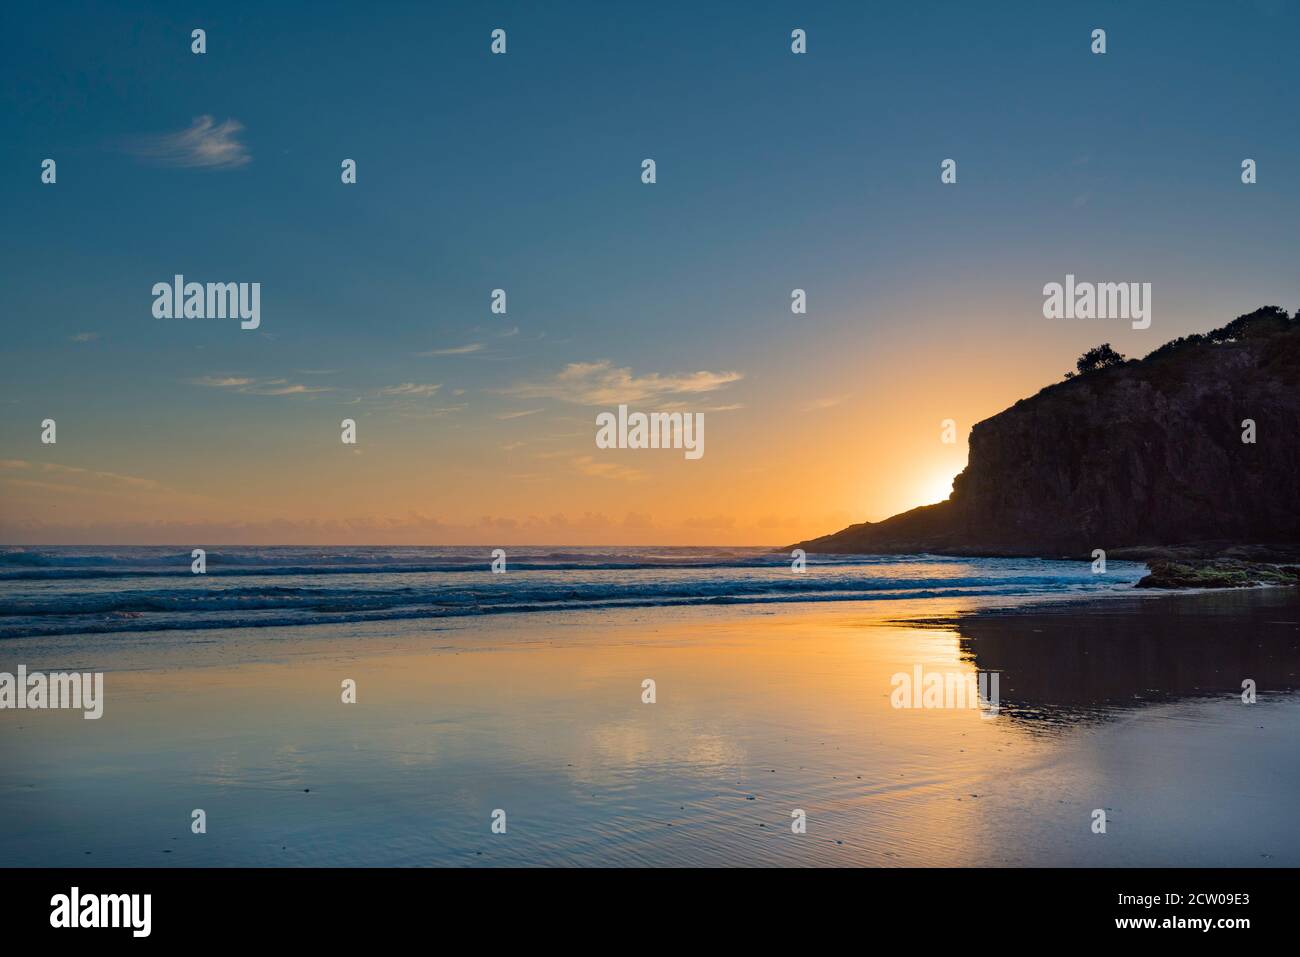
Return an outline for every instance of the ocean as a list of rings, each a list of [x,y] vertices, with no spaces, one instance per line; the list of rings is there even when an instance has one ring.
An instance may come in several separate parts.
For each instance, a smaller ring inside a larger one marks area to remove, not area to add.
[[[493,574],[491,547],[433,547],[221,547],[205,552],[206,573],[193,573],[191,550],[178,547],[57,547],[0,549],[0,638],[207,629],[235,629],[565,611],[705,605],[883,601],[984,597],[1017,598],[1079,596],[1127,592],[1146,571],[1140,563],[1110,561],[1104,574],[1094,574],[1091,562],[930,556],[809,556],[805,572],[793,572],[790,554],[759,548],[645,547],[505,547],[505,572]]]

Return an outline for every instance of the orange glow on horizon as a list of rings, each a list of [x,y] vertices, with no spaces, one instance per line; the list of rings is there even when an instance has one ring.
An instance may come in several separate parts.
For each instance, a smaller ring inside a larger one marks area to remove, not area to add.
[[[1042,349],[1048,357],[1032,364],[1020,353],[973,365],[966,344],[956,338],[940,349],[919,333],[911,340],[837,349],[834,340],[803,355],[773,355],[742,378],[685,403],[707,411],[705,455],[692,461],[675,449],[600,449],[594,442],[596,406],[544,399],[521,402],[483,392],[454,414],[424,417],[397,415],[363,405],[328,407],[326,398],[240,397],[226,408],[157,423],[148,433],[105,429],[103,442],[5,450],[0,463],[0,539],[7,544],[155,544],[730,545],[781,546],[944,500],[966,462],[970,427],[1052,380],[1041,370],[1059,365],[1060,346]],[[356,417],[360,438],[355,448],[339,444],[339,416]],[[942,441],[942,423],[955,421],[956,443]]]

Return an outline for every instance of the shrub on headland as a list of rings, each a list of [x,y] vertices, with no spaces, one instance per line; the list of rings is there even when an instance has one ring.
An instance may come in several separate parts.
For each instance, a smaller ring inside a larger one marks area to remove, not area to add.
[[[1276,306],[1264,306],[1249,313],[1241,315],[1224,326],[1204,334],[1198,333],[1170,340],[1147,355],[1141,361],[1146,362],[1171,356],[1193,346],[1224,343],[1247,339],[1268,337],[1300,327],[1300,308],[1290,317],[1284,308]],[[1077,372],[1067,372],[1063,378],[1067,379],[1124,364],[1129,361],[1113,349],[1109,343],[1104,343],[1084,353],[1076,362]]]

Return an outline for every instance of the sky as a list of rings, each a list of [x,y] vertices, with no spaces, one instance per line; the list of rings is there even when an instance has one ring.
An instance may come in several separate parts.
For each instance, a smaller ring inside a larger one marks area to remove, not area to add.
[[[1062,376],[1084,350],[1106,340],[1130,357],[1267,304],[1300,307],[1300,79],[1294,51],[1300,4],[778,3],[188,4],[7,4],[0,16],[0,409],[0,544],[784,544],[943,499],[965,462],[969,427]],[[618,406],[704,414],[705,455],[690,461],[677,449],[597,449],[595,416]],[[248,331],[230,319],[155,319],[151,287],[180,273],[193,282],[260,282],[260,327]],[[1070,274],[1087,281],[1152,283],[1152,322],[1043,318],[1043,287]],[[790,312],[794,288],[807,290],[807,314]],[[1256,160],[1258,182],[1241,183],[1242,159]],[[807,31],[807,54],[791,53],[793,29]],[[206,30],[207,53],[191,53],[192,29]],[[495,288],[507,290],[506,315],[490,311]],[[357,422],[355,445],[340,441],[343,418]],[[356,160],[357,183],[341,183],[341,162]],[[1091,53],[1093,29],[1106,30],[1106,54]],[[506,30],[506,54],[490,53],[495,28]],[[941,162],[956,160],[957,182],[941,183]],[[644,158],[656,160],[656,183],[641,182]],[[44,159],[57,161],[55,184],[41,182]],[[56,420],[56,443],[42,443],[43,420]],[[944,419],[955,422],[957,442],[942,442]]]

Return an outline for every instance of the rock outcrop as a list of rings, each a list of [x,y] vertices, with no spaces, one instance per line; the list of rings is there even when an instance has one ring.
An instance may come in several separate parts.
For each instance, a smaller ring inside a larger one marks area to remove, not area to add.
[[[1135,587],[1172,589],[1187,588],[1235,588],[1265,586],[1294,586],[1300,584],[1300,566],[1291,566],[1245,562],[1233,559],[1214,560],[1183,562],[1164,560],[1152,560],[1148,562],[1150,574],[1138,581]]]
[[[1174,340],[1144,358],[1080,371],[972,427],[967,468],[957,477],[949,500],[798,544],[808,552],[1014,555],[1081,558],[1098,548],[1136,558],[1182,546],[1192,555],[1215,555],[1241,545],[1281,546],[1279,556],[1300,544],[1300,312],[1293,318],[1277,307],[1265,307],[1211,333]],[[1253,421],[1253,442],[1243,441],[1245,419]]]

